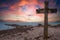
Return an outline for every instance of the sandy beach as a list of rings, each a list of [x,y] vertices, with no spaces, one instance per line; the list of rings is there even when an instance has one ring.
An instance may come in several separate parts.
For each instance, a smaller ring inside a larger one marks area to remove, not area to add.
[[[4,30],[0,31],[0,40],[43,40],[43,35],[44,37],[43,33],[44,31],[44,27],[40,26],[32,27],[33,26],[28,27],[24,26],[25,27],[20,26],[22,27],[14,28],[16,29]],[[48,40],[60,40],[60,26],[56,26],[58,27],[54,26],[56,27],[52,26],[49,26],[48,29]],[[17,26],[16,25],[16,27],[17,27]]]

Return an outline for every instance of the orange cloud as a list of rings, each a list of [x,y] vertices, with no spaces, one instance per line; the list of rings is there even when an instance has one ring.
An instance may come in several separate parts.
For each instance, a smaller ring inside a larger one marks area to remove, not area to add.
[[[36,13],[36,9],[35,5],[38,5],[42,8],[44,8],[44,3],[43,2],[39,2],[36,0],[26,1],[28,0],[23,0],[11,6],[10,7],[11,10],[17,10],[15,13],[19,15],[21,14],[26,15],[30,13],[24,14],[22,10],[21,12],[21,8],[18,7],[26,6],[24,5],[28,6],[27,8],[28,10],[32,10],[34,12],[31,12],[35,15],[38,15]],[[29,5],[30,5],[31,6],[29,6]],[[26,12],[27,12],[27,11],[26,10]]]
[[[21,6],[28,5],[41,5],[39,6],[44,7],[44,3],[43,2],[39,2],[36,0],[26,1],[28,0],[23,0],[11,6],[10,9],[14,9]]]

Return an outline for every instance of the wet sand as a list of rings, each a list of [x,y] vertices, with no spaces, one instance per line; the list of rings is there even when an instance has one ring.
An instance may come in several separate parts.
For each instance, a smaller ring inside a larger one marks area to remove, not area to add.
[[[33,26],[28,27],[24,26],[25,27],[20,27],[13,29],[8,30],[4,30],[0,31],[0,40],[43,40],[43,31],[44,33],[43,29],[44,30],[42,26],[31,27]],[[48,31],[48,40],[60,40],[60,26],[58,27],[53,27],[49,26]]]

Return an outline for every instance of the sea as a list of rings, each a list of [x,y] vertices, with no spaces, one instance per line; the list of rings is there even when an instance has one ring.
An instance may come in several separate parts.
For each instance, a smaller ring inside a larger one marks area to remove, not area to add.
[[[10,22],[0,21],[0,30],[3,30],[14,29],[15,27],[4,25],[7,24],[13,24],[22,25],[33,26],[38,26],[36,25],[40,24],[44,25],[44,23],[40,22]],[[49,24],[54,25],[60,24],[60,22],[49,22]]]

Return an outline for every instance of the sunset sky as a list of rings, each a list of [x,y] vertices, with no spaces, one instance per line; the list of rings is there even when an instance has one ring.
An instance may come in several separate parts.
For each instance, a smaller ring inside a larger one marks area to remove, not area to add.
[[[28,22],[43,22],[44,20],[44,13],[37,14],[36,11],[36,9],[40,8],[44,8],[44,0],[0,0],[0,20],[11,20],[15,21],[19,20],[17,21]],[[48,19],[50,19],[47,21],[52,22],[59,21],[60,19],[60,11],[59,13],[60,9],[60,0],[49,0],[49,8],[57,8],[58,9],[57,13],[53,14],[49,13],[48,15]]]

